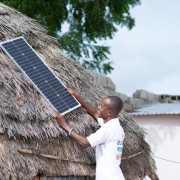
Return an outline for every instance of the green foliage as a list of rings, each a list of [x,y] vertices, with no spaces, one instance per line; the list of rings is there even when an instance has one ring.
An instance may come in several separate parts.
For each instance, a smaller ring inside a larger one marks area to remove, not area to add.
[[[110,54],[109,47],[107,46],[101,46],[97,44],[102,41],[100,40],[112,39],[114,35],[117,30],[116,27],[119,26],[125,26],[130,30],[134,25],[134,19],[131,17],[129,12],[131,7],[140,4],[140,0],[52,0],[7,0],[0,0],[4,3],[18,10],[24,14],[35,19],[48,29],[48,34],[58,38],[60,44],[60,48],[72,58],[78,62],[87,69],[91,69],[103,74],[109,74],[113,69],[111,63],[108,59],[108,54]],[[65,23],[67,26],[67,32],[63,33],[62,28]]]

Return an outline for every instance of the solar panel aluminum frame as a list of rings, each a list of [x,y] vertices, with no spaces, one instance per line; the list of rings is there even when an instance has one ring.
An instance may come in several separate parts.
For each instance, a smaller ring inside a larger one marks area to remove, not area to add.
[[[46,97],[37,86],[26,73],[11,56],[6,50],[3,46],[3,44],[14,41],[14,40],[23,39],[26,43],[31,49],[38,57],[51,72],[58,80],[63,86],[65,89],[65,85],[62,82],[49,67],[41,58],[30,45],[23,36],[19,36],[21,37],[18,37],[11,39],[1,42],[0,41],[0,46],[2,49],[8,56],[16,65],[21,71],[30,81],[35,87],[38,91],[50,105],[56,112],[57,110],[54,106]],[[61,113],[63,115],[64,115],[76,109],[81,106],[81,105],[74,96],[71,95],[78,104],[79,105],[72,107],[74,108],[71,108],[66,111]]]

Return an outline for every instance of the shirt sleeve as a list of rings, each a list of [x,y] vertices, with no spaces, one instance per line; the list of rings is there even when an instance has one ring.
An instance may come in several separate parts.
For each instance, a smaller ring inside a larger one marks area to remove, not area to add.
[[[94,147],[105,142],[106,140],[107,142],[108,137],[108,133],[106,129],[106,126],[101,126],[103,127],[99,127],[101,128],[99,129],[94,133],[88,136],[87,139],[92,147]]]

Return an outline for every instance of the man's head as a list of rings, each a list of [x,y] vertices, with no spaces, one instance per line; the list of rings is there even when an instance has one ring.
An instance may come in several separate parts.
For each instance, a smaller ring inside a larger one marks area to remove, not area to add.
[[[108,120],[114,118],[116,118],[121,110],[122,110],[123,104],[122,100],[119,97],[115,96],[110,96],[103,98],[101,102],[99,107],[98,108],[98,115],[99,117],[105,119],[103,120]]]

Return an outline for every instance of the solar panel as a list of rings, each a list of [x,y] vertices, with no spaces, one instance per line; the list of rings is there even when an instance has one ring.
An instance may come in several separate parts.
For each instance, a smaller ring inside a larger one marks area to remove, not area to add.
[[[3,42],[0,44],[5,53],[9,56],[22,71],[30,79],[37,89],[54,108],[63,115],[79,107],[80,105],[78,101],[67,91],[63,84],[47,65],[41,59],[22,36],[17,38],[13,39]]]

